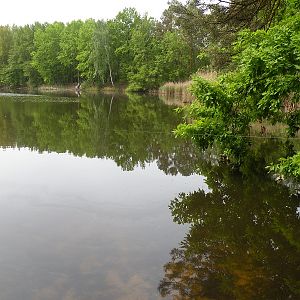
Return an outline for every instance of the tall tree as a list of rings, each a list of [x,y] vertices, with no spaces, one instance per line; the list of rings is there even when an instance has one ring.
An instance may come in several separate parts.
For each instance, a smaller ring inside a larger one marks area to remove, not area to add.
[[[0,26],[0,84],[5,84],[6,80],[6,74],[9,57],[9,53],[11,48],[13,44],[13,34],[11,28],[8,26]]]
[[[106,80],[107,73],[109,75],[109,79],[113,87],[114,86],[113,71],[113,62],[114,54],[112,51],[111,41],[111,37],[109,31],[109,29],[106,23],[102,21],[98,21],[97,24],[94,35],[94,42],[93,57],[94,61],[95,71],[101,78],[104,84]]]
[[[90,82],[95,82],[97,78],[95,71],[95,67],[93,58],[94,40],[94,35],[96,28],[96,23],[94,19],[86,20],[79,30],[78,49],[78,54],[76,58],[79,62],[77,67],[80,72],[82,77],[86,80]]]
[[[190,75],[198,70],[199,64],[197,57],[201,48],[205,46],[207,42],[208,31],[205,26],[205,19],[206,21],[205,11],[202,7],[198,5],[198,1],[193,0],[189,0],[185,5],[176,0],[170,2],[168,9],[164,11],[162,18],[162,23],[165,31],[176,31],[178,30],[185,40],[188,46],[188,50],[185,55],[189,58],[189,67],[188,71]]]
[[[35,50],[33,53],[32,64],[38,71],[41,75],[44,81],[48,84],[67,83],[69,80],[68,75],[63,65],[60,61],[58,57],[60,52],[60,40],[64,27],[63,23],[56,22],[49,25],[44,29],[39,29],[35,32],[34,39]]]
[[[79,33],[83,23],[83,22],[79,20],[77,21],[73,21],[65,26],[63,31],[61,35],[60,44],[60,52],[58,57],[60,61],[68,71],[70,79],[73,81],[79,80],[78,67],[78,62],[77,57],[79,54],[78,44],[79,42]]]
[[[190,74],[189,71],[189,59],[187,55],[189,50],[189,46],[187,42],[182,35],[178,32],[172,32],[168,31],[163,34],[160,44],[161,51],[157,53],[156,62],[160,68],[160,75],[162,81],[169,81],[174,82],[186,80]]]
[[[119,81],[124,82],[128,82],[128,76],[131,66],[133,59],[133,54],[130,48],[130,43],[132,36],[134,30],[141,20],[140,16],[134,8],[127,8],[117,14],[117,16],[114,19],[107,22],[108,29],[109,27],[111,47],[115,58],[114,61],[116,65],[115,70],[115,78]]]
[[[156,58],[160,50],[159,40],[157,34],[156,28],[156,24],[154,20],[146,16],[141,19],[138,25],[134,28],[130,42],[130,49],[133,59],[128,76],[130,85],[129,86],[129,90],[134,91],[145,91],[151,89],[157,88],[161,82],[160,73],[159,67],[156,62]]]
[[[7,84],[12,86],[16,86],[35,85],[42,83],[42,79],[36,70],[35,71],[31,64],[32,56],[32,52],[34,52],[34,33],[39,24],[33,25],[28,25],[21,27],[12,27],[13,37],[13,44],[10,50],[9,55],[6,77]]]

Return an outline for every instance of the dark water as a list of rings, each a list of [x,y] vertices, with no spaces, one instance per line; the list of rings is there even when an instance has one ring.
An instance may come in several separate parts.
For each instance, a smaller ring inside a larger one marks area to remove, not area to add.
[[[200,153],[187,141],[175,140],[171,132],[180,121],[180,116],[158,99],[136,96],[128,98],[122,97],[99,96],[78,98],[45,96],[16,96],[2,95],[0,99],[0,274],[0,300],[17,299],[160,299],[164,296],[168,299],[298,299],[300,295],[300,247],[299,196],[289,188],[278,184],[264,172],[263,166],[287,149],[283,141],[261,140],[253,147],[240,171],[216,160],[214,153]]]

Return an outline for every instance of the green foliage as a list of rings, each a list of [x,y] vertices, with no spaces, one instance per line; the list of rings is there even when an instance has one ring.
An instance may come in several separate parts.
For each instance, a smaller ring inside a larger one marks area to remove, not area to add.
[[[78,73],[78,62],[77,57],[79,54],[79,49],[78,45],[79,41],[79,33],[82,26],[84,22],[80,21],[74,21],[66,25],[61,35],[60,42],[60,51],[58,57],[59,61],[63,64],[69,74],[70,80],[77,81]]]
[[[133,57],[133,61],[130,67],[128,78],[130,83],[128,89],[130,91],[138,91],[136,92],[145,91],[151,89],[157,88],[161,82],[159,76],[159,67],[156,63],[156,56],[160,51],[159,42],[158,37],[156,33],[155,22],[154,20],[145,16],[138,24],[133,30],[129,46]]]
[[[241,52],[236,59],[240,67],[240,73],[244,84],[240,84],[240,89],[244,94],[250,100],[252,108],[256,108],[257,118],[269,118],[275,122],[284,118],[287,123],[290,116],[282,114],[282,107],[286,99],[292,103],[299,103],[299,94],[300,88],[298,83],[299,79],[299,70],[300,60],[299,43],[300,15],[298,14],[288,18],[270,29],[266,32],[261,30],[253,33],[246,31],[242,32],[239,41],[236,46]]]
[[[198,1],[192,0],[188,1],[184,4],[176,0],[171,1],[167,10],[163,13],[162,22],[163,29],[166,31],[179,32],[180,36],[186,41],[188,48],[184,57],[189,60],[189,65],[187,69],[189,74],[194,73],[198,68],[214,70],[216,71],[229,69],[231,66],[231,57],[233,52],[232,45],[236,37],[235,28],[226,22],[221,23],[220,19],[225,15],[225,11],[221,4],[213,5],[209,5],[203,1]]]
[[[7,75],[6,80],[10,85],[15,86],[19,86],[24,85],[28,82],[29,78],[26,70],[27,70],[31,60],[31,54],[34,50],[33,46],[34,34],[34,27],[25,26],[23,27],[17,27],[13,29],[13,44],[10,50],[9,55],[7,70]]]
[[[96,78],[95,73],[93,57],[94,38],[94,34],[96,27],[96,22],[91,19],[85,21],[81,27],[79,31],[78,42],[78,54],[75,59],[79,62],[77,67],[80,72],[81,76],[87,81],[94,82]]]
[[[3,66],[8,63],[9,56],[9,52],[12,46],[13,40],[13,36],[11,28],[7,26],[0,26],[0,66]]]
[[[9,57],[8,62],[6,76],[6,84],[14,87],[23,86],[27,84],[34,86],[42,83],[42,79],[38,72],[32,65],[32,54],[34,51],[34,33],[41,25],[37,23],[37,24],[30,26],[27,25],[23,27],[12,27],[13,39],[13,43],[9,53]]]
[[[185,42],[187,47],[187,51],[185,56],[188,61],[188,66],[187,73],[192,74],[198,70],[199,64],[197,57],[200,51],[205,45],[208,41],[209,31],[208,27],[205,21],[206,19],[205,12],[201,4],[199,6],[199,1],[192,0],[188,1],[184,4],[176,0],[172,0],[174,1],[170,1],[169,6],[164,12],[162,18],[163,31],[179,32],[182,38]]]
[[[291,178],[295,178],[299,180],[300,180],[300,152],[299,152],[293,156],[286,158],[281,158],[277,164],[273,164],[267,168],[270,170],[268,171],[278,174]]]
[[[226,91],[222,82],[209,82],[199,77],[195,77],[192,86],[191,90],[198,100],[194,102],[191,106],[185,109],[186,114],[189,119],[194,119],[195,121],[178,126],[176,132],[177,136],[192,136],[193,139],[203,150],[216,143],[226,155],[230,156],[235,159],[240,160],[245,153],[248,143],[246,137],[249,131],[250,117],[242,103],[237,101],[235,93],[231,89],[229,84]]]
[[[128,90],[144,92],[157,88],[165,82],[174,82],[186,80],[201,67],[207,68],[207,63],[210,68],[221,69],[228,64],[232,39],[225,32],[221,26],[212,26],[207,20],[216,18],[213,13],[207,14],[197,1],[192,0],[183,5],[177,1],[170,2],[168,8],[165,12],[161,21],[157,21],[147,16],[142,16],[133,8],[127,8],[122,11],[112,20],[104,21],[89,20],[85,21],[74,21],[65,25],[58,22],[51,24],[36,24],[32,26],[17,27],[1,26],[0,31],[0,84],[8,86],[18,86],[46,84],[74,84],[76,80],[86,81],[88,85],[111,84],[115,82],[128,85]],[[205,54],[208,59],[204,64],[197,57],[201,51]]]
[[[134,58],[133,54],[130,48],[130,43],[133,31],[141,20],[141,18],[137,11],[133,8],[127,8],[117,14],[117,16],[112,20],[109,20],[107,23],[109,30],[110,35],[111,47],[113,50],[114,62],[115,66],[114,75],[117,80],[123,82],[128,82],[128,75],[131,68],[132,62]]]
[[[224,14],[219,17],[219,21],[224,22],[231,24],[234,28],[238,29],[245,28],[250,28],[253,30],[269,28],[272,24],[280,19],[280,15],[286,7],[287,3],[292,2],[291,0],[283,1],[285,0],[258,0],[254,1],[244,0],[230,0],[226,1],[218,0],[216,1],[210,1],[214,3],[208,5],[212,8],[219,4],[224,5],[223,8]]]
[[[187,42],[182,35],[178,32],[171,32],[167,31],[163,36],[160,47],[160,51],[157,55],[156,62],[160,69],[162,81],[172,82],[176,82],[184,80],[188,78],[190,74],[189,69],[189,65],[190,63],[187,54],[189,50],[189,46]]]
[[[9,58],[9,52],[12,46],[13,42],[13,37],[11,29],[7,26],[0,26],[0,85],[1,85],[5,84],[7,80],[6,79],[7,66]]]
[[[95,73],[101,78],[103,83],[107,82],[109,76],[113,86],[113,80],[112,75],[113,71],[112,68],[112,64],[114,56],[112,49],[109,30],[107,23],[98,21],[94,34],[94,43],[92,57],[93,57]]]
[[[45,27],[45,29],[39,29],[35,32],[34,37],[34,42],[35,50],[32,54],[32,65],[41,75],[45,83],[50,84],[55,84],[61,82],[67,82],[67,73],[62,63],[58,59],[60,51],[60,38],[62,33],[64,29],[64,24],[57,22],[52,24]]]
[[[236,38],[237,24],[233,22],[220,22],[240,5],[244,4],[253,12],[257,6],[246,1],[230,1],[228,9],[220,4],[208,5],[196,0],[189,0],[184,3],[173,0],[163,14],[161,21],[154,20],[146,15],[142,16],[133,8],[126,8],[113,19],[106,21],[89,20],[85,21],[74,21],[65,25],[58,22],[51,24],[36,24],[32,26],[16,27],[0,26],[0,85],[12,86],[37,85],[42,83],[51,84],[72,84],[79,79],[85,81],[90,85],[106,84],[115,82],[129,85],[128,90],[144,92],[157,88],[165,82],[176,82],[186,80],[199,69],[223,71],[232,70],[235,65],[246,67],[244,72],[238,72],[247,89],[253,77],[249,72],[256,73],[257,80],[261,80],[261,86],[265,83],[263,75],[258,77],[260,70],[267,76],[265,68],[269,68],[274,73],[279,72],[284,73],[282,79],[278,74],[277,81],[266,82],[270,89],[263,99],[255,99],[256,95],[251,95],[253,102],[261,107],[261,118],[268,114],[271,100],[273,113],[280,111],[280,102],[272,101],[277,97],[283,97],[288,85],[295,85],[294,74],[299,66],[283,54],[293,49],[299,57],[299,36],[294,33],[298,30],[296,18],[292,23],[285,15],[295,15],[299,6],[299,0],[288,0],[285,5],[274,10],[281,13],[275,20],[283,20],[278,27],[271,28],[268,32],[259,31],[253,33],[247,30],[241,34],[234,50],[232,45]],[[266,0],[260,0],[262,7],[254,17],[257,19],[266,17],[259,12],[265,12],[269,5]],[[231,54],[241,52],[233,63]],[[275,85],[280,85],[280,91],[272,94]],[[257,84],[252,90],[260,91]],[[294,115],[289,120],[298,119]],[[285,70],[291,77],[285,76]],[[271,4],[279,1],[272,0]]]
[[[192,91],[197,100],[192,106],[186,109],[188,116],[195,120],[190,124],[186,123],[177,128],[177,135],[190,136],[205,148],[214,144],[218,145],[223,153],[240,161],[249,145],[247,138],[251,124],[258,121],[267,120],[273,123],[280,122],[286,124],[288,129],[287,135],[294,136],[300,128],[300,119],[298,110],[300,90],[299,80],[300,52],[299,48],[300,34],[300,13],[287,17],[267,31],[260,30],[253,32],[246,30],[240,33],[235,48],[238,53],[235,58],[238,70],[220,77],[216,82],[209,82],[196,77],[192,86]],[[293,109],[284,109],[292,105]]]

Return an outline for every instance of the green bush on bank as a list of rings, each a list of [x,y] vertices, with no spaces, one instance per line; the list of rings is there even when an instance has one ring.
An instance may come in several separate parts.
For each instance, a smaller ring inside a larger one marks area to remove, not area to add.
[[[186,108],[186,115],[191,122],[186,122],[177,128],[176,134],[180,136],[191,136],[203,149],[216,144],[227,157],[238,162],[242,160],[250,145],[249,136],[251,124],[265,120],[269,121],[273,124],[280,122],[287,125],[287,136],[292,137],[297,133],[300,127],[300,112],[299,108],[300,94],[300,13],[293,11],[292,15],[286,15],[279,23],[268,30],[258,30],[254,32],[247,30],[240,32],[235,48],[238,54],[234,57],[237,67],[236,71],[220,76],[216,82],[210,82],[198,77],[194,78],[191,90],[196,100],[190,107]],[[285,172],[297,177],[300,172],[299,154],[294,157],[283,160],[274,170]]]
[[[300,180],[300,152],[299,152],[293,156],[286,158],[281,158],[277,164],[274,164],[268,167],[268,170],[271,172],[291,178],[296,178],[294,179]]]

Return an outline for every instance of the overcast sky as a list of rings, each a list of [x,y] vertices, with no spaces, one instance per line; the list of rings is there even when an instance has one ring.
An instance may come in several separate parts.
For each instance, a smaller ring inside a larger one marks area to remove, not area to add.
[[[117,13],[126,7],[135,7],[142,15],[147,11],[149,15],[158,19],[161,15],[164,9],[167,8],[167,4],[168,0],[84,0],[6,0],[2,0],[0,8],[0,25],[12,24],[21,25],[34,23],[35,21],[44,22],[62,21],[66,22],[77,19],[82,19],[84,20],[89,18],[100,19],[109,19],[115,17]]]

